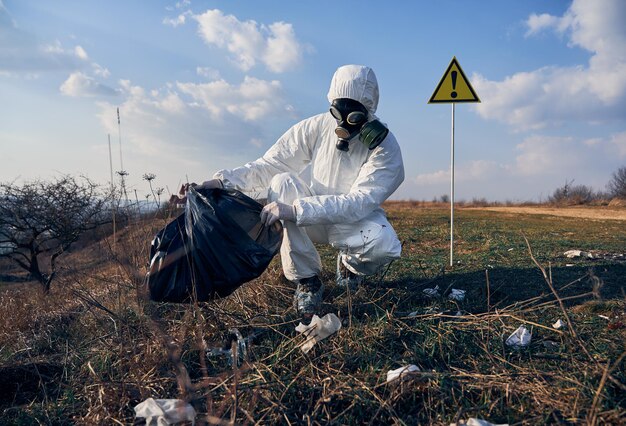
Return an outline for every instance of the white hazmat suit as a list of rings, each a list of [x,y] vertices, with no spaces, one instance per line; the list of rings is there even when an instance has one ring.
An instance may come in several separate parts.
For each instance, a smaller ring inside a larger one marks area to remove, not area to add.
[[[263,193],[268,190],[268,202],[276,201],[295,206],[296,222],[284,221],[284,236],[281,248],[281,259],[285,277],[292,281],[319,275],[322,263],[313,243],[329,244],[342,252],[341,260],[350,271],[358,275],[371,275],[400,255],[401,244],[380,205],[397,189],[404,179],[404,170],[400,147],[391,131],[379,146],[371,150],[359,141],[358,135],[350,141],[348,152],[336,148],[337,137],[334,131],[338,123],[328,111],[306,119],[294,125],[260,158],[235,169],[218,171],[213,177],[221,180],[224,187],[249,192]],[[376,119],[375,113],[379,98],[378,84],[373,70],[368,67],[356,65],[348,65],[338,68],[333,77],[327,97],[329,102],[338,98],[350,98],[363,104],[368,110],[368,120]],[[310,165],[310,179],[306,183],[301,177],[301,172]]]

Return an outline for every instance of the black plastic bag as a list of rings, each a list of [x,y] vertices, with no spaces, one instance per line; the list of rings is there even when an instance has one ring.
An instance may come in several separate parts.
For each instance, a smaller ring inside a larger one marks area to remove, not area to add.
[[[260,276],[265,270],[274,256],[279,250],[282,239],[282,226],[279,221],[267,228],[259,221],[262,205],[238,191],[219,189],[197,189],[191,188],[187,196],[185,211],[157,234],[152,242],[150,254],[150,265],[146,280],[151,300],[165,302],[189,302],[193,300],[206,301],[229,295],[244,283]]]

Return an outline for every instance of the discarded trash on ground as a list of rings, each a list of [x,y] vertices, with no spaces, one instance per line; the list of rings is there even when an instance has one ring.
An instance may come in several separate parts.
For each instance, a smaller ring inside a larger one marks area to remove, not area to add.
[[[522,325],[509,336],[506,341],[506,345],[517,349],[525,347],[529,345],[531,340],[531,334],[526,327]]]
[[[415,372],[419,372],[421,370],[415,365],[412,364],[407,366],[401,367],[397,369],[388,371],[387,373],[386,382],[388,383],[400,378],[408,374]]]
[[[178,399],[157,399],[149,398],[134,407],[136,417],[146,419],[146,426],[158,426],[169,425],[185,421],[189,421],[195,426],[195,421],[196,413],[194,409],[190,404]]]
[[[322,340],[336,332],[341,328],[341,322],[335,314],[331,313],[320,318],[316,315],[313,316],[309,325],[305,325],[301,323],[294,329],[298,332],[303,333],[307,338],[305,341],[300,347],[304,353],[308,353],[316,343]]]
[[[586,258],[591,258],[595,257],[591,253],[579,250],[569,250],[563,253],[568,258],[577,258],[581,257]]]
[[[218,357],[222,356],[227,358],[228,362],[228,366],[232,367],[236,366],[240,366],[243,362],[248,360],[248,351],[249,345],[263,332],[255,332],[244,338],[240,331],[236,328],[228,329],[228,336],[222,347],[214,348],[206,348],[206,357]]]
[[[455,289],[453,288],[449,294],[448,299],[456,301],[462,301],[465,299],[466,291],[464,290],[459,289]]]
[[[485,420],[474,418],[470,418],[466,421],[460,420],[459,423],[451,423],[450,426],[509,426],[509,424],[508,423],[504,424],[495,424]]]
[[[185,211],[156,235],[151,246],[149,271],[146,278],[151,300],[165,302],[188,302],[194,299],[205,301],[229,295],[244,283],[256,278],[263,273],[280,247],[283,231],[279,221],[269,227],[263,225],[260,220],[262,205],[238,191],[219,189],[197,189],[191,188],[188,195]]]
[[[564,326],[565,326],[565,322],[564,322],[560,319],[558,319],[553,325],[552,323],[552,327],[558,330]]]
[[[552,350],[558,349],[560,345],[558,342],[546,340],[542,342],[543,346],[547,349]]]
[[[431,298],[436,298],[440,297],[439,286],[437,285],[433,288],[427,288],[423,290],[423,293],[427,296]]]

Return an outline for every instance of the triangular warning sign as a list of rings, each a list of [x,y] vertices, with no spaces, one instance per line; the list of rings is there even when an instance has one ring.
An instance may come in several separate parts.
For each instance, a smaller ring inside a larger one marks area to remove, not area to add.
[[[431,97],[428,103],[445,103],[468,102],[480,102],[479,98],[467,79],[455,57],[453,58]]]

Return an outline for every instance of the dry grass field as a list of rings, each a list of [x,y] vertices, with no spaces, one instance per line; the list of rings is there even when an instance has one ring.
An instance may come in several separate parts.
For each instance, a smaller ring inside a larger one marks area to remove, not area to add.
[[[615,209],[623,219],[572,217],[541,212],[458,209],[455,216],[455,266],[448,267],[449,212],[445,206],[420,207],[414,203],[396,202],[387,204],[388,216],[403,243],[403,256],[383,275],[369,278],[367,284],[350,294],[333,284],[335,252],[320,246],[326,285],[324,313],[336,313],[343,327],[305,354],[299,348],[305,338],[294,330],[300,321],[291,305],[293,289],[281,276],[277,257],[261,277],[246,284],[226,299],[192,305],[149,303],[142,292],[150,240],[169,218],[133,219],[117,236],[115,248],[110,234],[86,243],[63,258],[63,269],[48,296],[8,263],[0,263],[0,423],[4,425],[138,424],[132,407],[147,398],[179,398],[190,402],[198,412],[197,424],[422,424],[445,425],[472,417],[508,424],[624,424],[626,420],[625,342],[626,338],[626,225],[623,209]],[[229,328],[251,338],[241,364],[229,364],[227,356],[207,356],[207,349],[223,347]],[[533,333],[530,346],[513,350],[503,342],[522,324]],[[387,371],[413,363],[421,370],[386,384]],[[568,258],[562,253],[574,249],[592,253],[592,258]],[[452,288],[466,290],[464,301],[451,301],[447,296]],[[439,297],[429,298],[422,290],[439,286]],[[566,325],[559,330],[551,325],[560,318]]]

